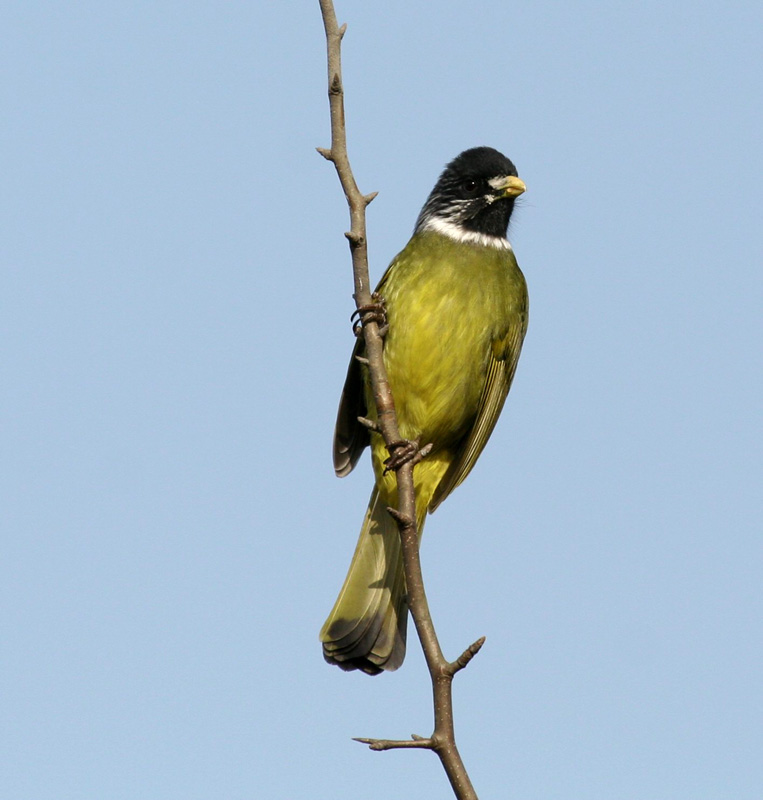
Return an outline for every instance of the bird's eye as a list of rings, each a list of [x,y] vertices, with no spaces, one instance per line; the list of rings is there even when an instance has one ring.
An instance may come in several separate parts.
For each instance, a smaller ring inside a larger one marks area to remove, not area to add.
[[[473,195],[477,193],[478,188],[478,184],[476,180],[468,178],[463,181],[462,186],[465,193],[469,195]]]

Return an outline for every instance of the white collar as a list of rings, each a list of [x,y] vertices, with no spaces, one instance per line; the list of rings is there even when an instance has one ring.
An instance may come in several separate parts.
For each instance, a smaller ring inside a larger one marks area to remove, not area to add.
[[[460,243],[476,244],[497,249],[512,250],[511,245],[506,238],[486,234],[467,230],[456,224],[445,220],[439,217],[430,217],[419,227],[419,232],[428,231],[436,232]]]

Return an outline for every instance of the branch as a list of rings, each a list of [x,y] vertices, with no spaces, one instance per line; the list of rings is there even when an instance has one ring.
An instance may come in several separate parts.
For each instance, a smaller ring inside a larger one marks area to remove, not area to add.
[[[327,42],[328,60],[328,89],[331,123],[331,145],[329,149],[317,148],[319,153],[334,164],[349,207],[351,224],[351,230],[345,234],[349,242],[352,256],[354,281],[354,299],[358,310],[372,304],[368,265],[365,214],[365,208],[377,194],[364,195],[360,192],[351,169],[347,150],[341,67],[341,42],[347,25],[338,26],[332,0],[320,0]],[[387,379],[382,356],[383,342],[377,321],[371,321],[363,325],[365,349],[372,389],[378,412],[379,427],[387,445],[400,440],[392,394]],[[401,496],[405,491],[405,481],[399,482]],[[408,481],[413,498],[412,471]]]
[[[425,446],[414,459],[402,460],[394,466],[398,489],[398,507],[389,511],[397,522],[400,532],[409,606],[425,656],[433,688],[435,726],[431,737],[412,736],[410,740],[355,739],[377,751],[408,748],[429,749],[438,755],[458,800],[478,800],[456,746],[453,720],[452,683],[454,675],[468,664],[484,643],[484,637],[474,643],[454,662],[448,662],[442,652],[428,606],[419,556],[413,475],[414,465],[429,451]],[[341,42],[347,27],[338,25],[332,0],[319,0],[327,41],[328,85],[331,125],[331,148],[316,148],[322,156],[334,164],[349,207],[352,230],[346,234],[352,255],[356,307],[361,317],[365,348],[365,360],[377,411],[377,424],[361,419],[362,424],[374,427],[380,432],[391,455],[401,442],[394,402],[383,363],[383,340],[377,321],[371,316],[364,318],[362,308],[372,305],[369,277],[365,217],[365,210],[377,193],[365,195],[360,192],[351,169],[347,150],[341,66]]]

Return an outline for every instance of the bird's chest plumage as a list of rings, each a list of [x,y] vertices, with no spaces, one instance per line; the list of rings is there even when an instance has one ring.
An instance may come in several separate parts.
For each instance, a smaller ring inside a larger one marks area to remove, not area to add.
[[[471,426],[478,409],[486,378],[487,365],[496,342],[501,342],[524,309],[524,281],[511,251],[458,243],[436,234],[423,234],[413,239],[392,266],[381,288],[386,303],[390,329],[385,344],[384,356],[402,435],[446,447],[461,438]]]

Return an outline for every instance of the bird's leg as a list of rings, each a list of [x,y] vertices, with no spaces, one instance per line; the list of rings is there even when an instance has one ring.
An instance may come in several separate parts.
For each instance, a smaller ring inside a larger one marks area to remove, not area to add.
[[[419,449],[418,440],[408,440],[404,439],[388,445],[390,456],[384,461],[385,467],[383,474],[396,470],[404,464],[410,462],[414,465],[418,463],[431,452],[434,444],[430,443]]]
[[[350,316],[353,323],[353,331],[356,336],[362,336],[362,326],[371,322],[376,322],[379,327],[379,333],[382,337],[388,332],[388,325],[386,311],[386,305],[384,299],[377,291],[372,294],[372,303],[361,306]]]

